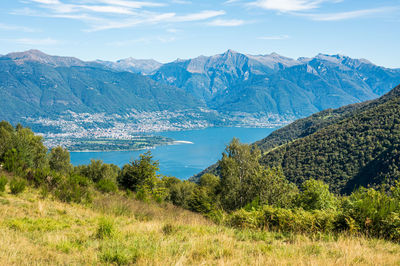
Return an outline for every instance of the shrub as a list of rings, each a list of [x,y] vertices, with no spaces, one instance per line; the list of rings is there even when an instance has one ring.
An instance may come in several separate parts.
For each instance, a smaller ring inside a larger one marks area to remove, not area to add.
[[[10,183],[10,189],[12,194],[18,194],[24,191],[26,187],[27,181],[21,178],[13,178]]]
[[[190,198],[196,187],[196,184],[192,182],[185,180],[187,181],[180,182],[172,185],[170,189],[170,199],[173,204],[187,209],[189,208],[188,204]]]
[[[190,209],[190,210],[201,213],[206,214],[212,211],[212,210],[215,206],[215,202],[212,199],[208,194],[206,188],[202,187],[196,187],[188,200],[188,205]]]
[[[116,182],[112,180],[108,179],[102,179],[96,184],[96,188],[100,191],[104,193],[115,192],[116,192],[118,188]]]
[[[335,223],[337,218],[337,213],[333,211],[322,211],[320,210],[308,211],[301,209],[288,209],[276,208],[269,206],[265,206],[263,209],[263,213],[265,226],[272,230],[286,232],[306,233],[310,233],[327,232],[334,231],[335,227]]]
[[[78,203],[85,202],[91,202],[91,196],[90,183],[88,179],[79,175],[73,174],[62,180],[60,185],[55,189],[54,193],[56,197],[62,201],[67,202],[74,202]]]
[[[0,177],[0,192],[4,192],[5,191],[5,187],[8,182],[7,178],[3,175],[1,176]]]
[[[367,189],[365,188],[360,188],[349,197],[343,204],[343,211],[345,215],[353,219],[361,230],[378,237],[395,238],[396,230],[393,226],[397,224],[399,225],[398,217],[400,210],[400,201],[395,197],[390,197],[383,191],[378,191],[372,188]]]
[[[114,224],[112,220],[108,218],[102,217],[99,221],[97,230],[96,234],[96,238],[101,239],[109,238],[114,236],[116,232],[114,226]]]
[[[226,222],[227,225],[235,227],[244,229],[245,228],[249,228],[253,229],[258,228],[262,228],[264,224],[264,219],[262,211],[256,210],[248,211],[244,209],[240,209],[232,213],[228,218]]]
[[[382,231],[385,238],[397,241],[400,241],[400,213],[395,213],[393,212],[385,219],[381,222]]]
[[[50,180],[51,173],[50,169],[36,169],[33,174],[31,179],[29,180],[35,185],[33,186],[38,187],[48,182],[49,178]]]
[[[311,211],[306,211],[302,209],[286,209],[266,205],[260,210],[256,210],[254,209],[250,211],[243,209],[236,211],[230,215],[227,221],[228,225],[240,228],[261,228],[259,229],[267,228],[274,231],[284,232],[307,233],[315,233],[330,232],[336,230],[336,222],[338,218],[338,213],[333,211],[323,211],[319,210]]]

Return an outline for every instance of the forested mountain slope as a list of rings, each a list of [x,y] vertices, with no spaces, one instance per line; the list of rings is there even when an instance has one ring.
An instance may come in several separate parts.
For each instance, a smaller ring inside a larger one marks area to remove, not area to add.
[[[400,154],[399,150],[400,138],[400,85],[382,97],[376,100],[356,105],[352,105],[335,110],[324,111],[305,119],[300,120],[275,132],[265,139],[255,143],[265,151],[261,162],[266,166],[281,166],[287,178],[291,181],[300,184],[305,180],[313,178],[320,179],[329,184],[332,190],[336,192],[347,193],[352,191],[359,186],[376,186],[384,183],[391,184],[399,178]]]

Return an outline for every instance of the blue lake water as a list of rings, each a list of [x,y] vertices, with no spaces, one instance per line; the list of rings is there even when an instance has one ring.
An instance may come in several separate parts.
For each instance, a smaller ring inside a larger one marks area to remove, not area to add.
[[[160,146],[151,150],[155,160],[159,161],[161,174],[186,179],[199,172],[219,160],[227,144],[235,137],[239,138],[242,143],[251,143],[267,136],[277,128],[225,128],[210,128],[195,130],[156,133],[156,134],[172,138],[176,140],[193,142],[193,144],[183,144]],[[140,150],[138,151],[121,151],[99,152],[71,152],[71,162],[75,165],[90,163],[90,159],[100,159],[107,163],[112,163],[121,166],[129,162],[133,159],[137,159],[139,155],[147,150]]]

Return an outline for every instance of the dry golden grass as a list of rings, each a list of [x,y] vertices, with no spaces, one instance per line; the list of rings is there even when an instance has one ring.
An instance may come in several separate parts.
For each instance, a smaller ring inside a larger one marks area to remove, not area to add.
[[[62,203],[49,198],[41,199],[38,192],[33,189],[29,189],[17,197],[7,192],[0,195],[0,265],[87,265],[110,264],[170,265],[326,265],[400,265],[400,245],[386,241],[361,237],[331,236],[321,236],[317,239],[299,235],[286,235],[278,233],[235,229],[214,225],[201,216],[169,205],[146,204],[117,195],[111,196],[98,196],[91,206]],[[99,226],[103,220],[103,235],[99,234]]]

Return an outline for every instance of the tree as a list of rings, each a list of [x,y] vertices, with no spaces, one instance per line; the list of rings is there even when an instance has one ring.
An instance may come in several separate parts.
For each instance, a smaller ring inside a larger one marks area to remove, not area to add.
[[[220,184],[221,202],[225,210],[232,210],[243,207],[254,199],[258,194],[259,188],[258,186],[263,170],[262,166],[258,163],[261,156],[260,150],[256,147],[240,143],[238,139],[234,138],[226,148],[222,158],[218,163],[220,170],[220,178],[221,176]]]
[[[177,183],[172,184],[171,188],[170,189],[170,199],[173,204],[184,208],[187,209],[189,208],[189,201],[197,186],[195,183],[185,180],[185,181]]]
[[[10,149],[11,149],[12,140],[12,136],[14,133],[14,129],[12,126],[12,125],[5,121],[1,121],[0,124],[0,162],[4,160],[4,156],[6,152]]]
[[[209,173],[206,173],[200,177],[200,186],[206,189],[207,193],[213,195],[215,195],[220,184],[220,180],[219,177]]]
[[[263,170],[262,174],[259,180],[259,184],[256,186],[259,188],[258,192],[258,196],[259,204],[263,204],[272,205],[278,207],[291,207],[292,204],[295,198],[298,194],[298,189],[296,185],[288,181],[285,177],[281,168],[268,168]]]
[[[52,149],[49,155],[49,163],[50,169],[56,171],[60,172],[65,173],[65,174],[70,172],[72,168],[72,166],[70,162],[70,155],[67,149],[63,148],[59,146]]]
[[[25,170],[29,168],[33,169],[46,167],[47,161],[47,149],[43,143],[43,139],[41,136],[37,136],[28,128],[23,128],[20,124],[12,135],[10,149],[14,149],[18,155],[19,159],[22,163],[22,170]]]
[[[154,161],[150,151],[140,155],[140,159],[135,160],[130,163],[123,166],[121,173],[118,179],[119,184],[124,188],[133,191],[137,191],[138,187],[146,184],[150,186],[151,188],[154,183],[154,180],[157,179],[157,174],[156,174],[159,169],[159,165],[158,161]]]
[[[307,210],[317,210],[336,209],[337,205],[337,200],[334,194],[329,191],[329,185],[322,182],[324,181],[311,179],[306,181],[302,185],[302,191],[299,195],[299,206]]]

